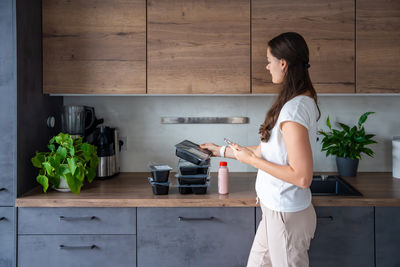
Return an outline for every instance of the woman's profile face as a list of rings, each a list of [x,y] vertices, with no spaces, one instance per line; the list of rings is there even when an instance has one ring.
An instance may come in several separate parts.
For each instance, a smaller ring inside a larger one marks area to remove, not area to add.
[[[273,56],[270,52],[270,48],[268,46],[267,53],[267,57],[268,63],[266,67],[266,68],[270,73],[272,77],[272,82],[276,84],[279,84],[283,82],[284,76],[284,66],[283,61]]]

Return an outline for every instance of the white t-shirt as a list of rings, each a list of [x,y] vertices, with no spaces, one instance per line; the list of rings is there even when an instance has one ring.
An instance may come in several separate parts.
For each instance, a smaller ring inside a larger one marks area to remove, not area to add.
[[[270,139],[266,142],[261,142],[261,150],[262,158],[273,163],[281,165],[289,165],[288,155],[280,126],[281,122],[290,121],[296,122],[307,128],[312,149],[314,148],[317,137],[317,126],[318,110],[314,100],[309,96],[299,95],[285,103],[281,110],[277,121],[271,133]],[[294,212],[302,210],[308,207],[311,202],[311,192],[309,188],[305,189],[279,179],[259,169],[256,181],[256,189],[257,195],[262,203],[264,205],[270,209],[283,212]]]

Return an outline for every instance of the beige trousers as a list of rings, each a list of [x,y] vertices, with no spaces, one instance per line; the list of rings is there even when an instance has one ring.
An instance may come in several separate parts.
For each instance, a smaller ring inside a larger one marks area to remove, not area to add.
[[[301,211],[295,212],[280,212],[269,209],[261,203],[262,215],[262,219],[257,230],[249,256],[247,267],[262,267],[266,266],[281,267],[304,267],[309,266],[308,251],[311,239],[313,238],[316,227],[316,215],[312,204],[307,208]]]

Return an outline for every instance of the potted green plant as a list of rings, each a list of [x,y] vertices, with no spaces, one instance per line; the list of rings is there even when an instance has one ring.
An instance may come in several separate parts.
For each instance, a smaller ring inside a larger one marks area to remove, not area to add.
[[[320,130],[318,133],[323,136],[322,145],[322,151],[326,151],[326,156],[332,155],[336,155],[336,159],[339,175],[344,176],[356,176],[359,161],[362,152],[372,157],[374,153],[371,149],[366,147],[367,145],[377,143],[372,138],[376,135],[372,134],[366,134],[363,125],[369,116],[375,112],[366,112],[359,117],[358,125],[351,127],[345,124],[338,122],[338,123],[342,130],[332,129],[329,117],[327,118],[326,123],[330,131],[325,132]]]
[[[58,135],[51,138],[48,145],[50,152],[37,152],[31,160],[34,167],[39,168],[39,173],[36,178],[37,182],[41,184],[45,193],[49,187],[49,183],[53,185],[55,189],[62,189],[59,191],[71,191],[78,195],[86,177],[88,182],[92,182],[96,175],[97,166],[99,161],[97,154],[97,147],[86,142],[83,142],[83,138],[72,138],[69,134],[59,133]]]

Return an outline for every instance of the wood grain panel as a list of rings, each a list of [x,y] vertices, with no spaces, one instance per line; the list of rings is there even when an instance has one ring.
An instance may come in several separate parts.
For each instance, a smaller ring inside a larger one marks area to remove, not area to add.
[[[42,188],[38,187],[23,196],[16,199],[16,207],[225,207],[251,207],[260,206],[256,202],[255,184],[257,173],[247,173],[231,172],[229,176],[229,195],[218,195],[218,180],[217,173],[211,173],[210,184],[206,194],[202,195],[191,194],[187,195],[179,194],[177,186],[178,182],[173,173],[171,173],[169,179],[171,183],[168,195],[153,195],[152,189],[147,179],[149,173],[121,173],[112,179],[104,180],[96,180],[90,184],[85,184],[78,196],[72,193],[62,193],[49,188],[48,193],[43,193]],[[391,173],[358,173],[356,177],[344,177],[344,179],[362,193],[363,197],[341,196],[313,196],[312,201],[315,206],[400,206],[400,179],[393,178]],[[337,174],[335,173],[322,173],[326,174]]]
[[[117,94],[146,93],[146,8],[144,0],[135,0],[131,1],[117,0],[110,1],[104,0],[43,0],[43,93],[75,94]]]
[[[400,93],[400,74],[399,76],[400,60],[400,1],[386,0],[381,0],[377,1],[371,0],[357,0],[356,22],[357,52],[357,92],[362,93]]]
[[[253,0],[252,5],[252,93],[277,93],[280,87],[272,84],[271,77],[265,68],[267,63],[266,54],[268,41],[281,33],[292,31],[300,33],[305,39],[310,49],[310,76],[318,93],[355,93],[355,85],[354,71],[355,67],[354,53],[354,0],[307,0],[303,1],[283,0]]]
[[[155,94],[236,94],[250,93],[250,0],[221,0],[217,1],[199,0],[148,0],[148,93]]]

